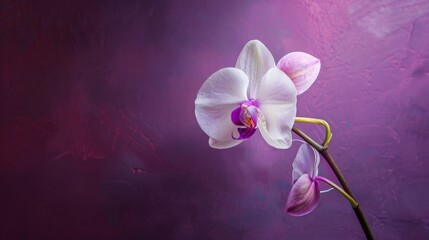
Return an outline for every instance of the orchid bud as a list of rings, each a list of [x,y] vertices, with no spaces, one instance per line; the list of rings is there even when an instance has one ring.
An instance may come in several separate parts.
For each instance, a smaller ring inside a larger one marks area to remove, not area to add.
[[[304,92],[313,84],[317,77],[319,73],[321,65],[320,60],[309,54],[302,52],[293,52],[286,55],[278,62],[277,67],[287,74],[294,84],[297,90],[298,95]]]

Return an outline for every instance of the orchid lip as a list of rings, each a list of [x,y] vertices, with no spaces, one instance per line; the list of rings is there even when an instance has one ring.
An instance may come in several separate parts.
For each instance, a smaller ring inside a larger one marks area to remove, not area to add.
[[[240,104],[240,106],[235,109],[231,112],[231,120],[234,125],[239,126],[238,131],[239,135],[240,136],[236,137],[231,134],[231,137],[236,140],[244,140],[249,138],[256,132],[258,121],[258,115],[259,109],[256,107],[259,105],[257,101],[253,99],[249,100],[244,102]]]
[[[237,129],[239,133],[239,137],[234,137],[232,133],[231,136],[234,140],[245,140],[249,138],[256,132],[256,128],[239,128]]]

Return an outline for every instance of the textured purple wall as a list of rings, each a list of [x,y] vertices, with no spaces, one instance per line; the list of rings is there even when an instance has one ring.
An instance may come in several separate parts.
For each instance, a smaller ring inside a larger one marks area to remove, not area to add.
[[[0,4],[0,127],[1,131],[0,184],[0,239],[292,239],[363,239],[363,233],[348,203],[336,192],[323,194],[318,208],[308,216],[297,218],[286,215],[283,210],[291,185],[291,166],[298,144],[286,151],[271,149],[259,135],[233,149],[216,151],[208,146],[208,138],[199,127],[194,117],[194,99],[199,88],[209,75],[222,67],[233,66],[240,50],[249,39],[260,39],[271,50],[276,60],[291,51],[305,51],[321,59],[322,69],[318,79],[311,89],[298,97],[298,115],[325,119],[332,125],[334,136],[330,149],[362,207],[377,239],[429,239],[429,150],[427,146],[429,137],[429,2],[421,0],[405,1],[384,0],[378,1],[248,1],[190,1],[46,1],[2,0]],[[314,136],[322,138],[323,129],[303,127]],[[333,179],[333,174],[322,163],[322,174]]]

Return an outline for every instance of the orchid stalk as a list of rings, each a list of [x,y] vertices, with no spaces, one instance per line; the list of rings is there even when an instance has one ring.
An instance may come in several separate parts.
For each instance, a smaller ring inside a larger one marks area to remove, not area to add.
[[[324,120],[312,118],[296,117],[296,108],[297,96],[307,91],[317,78],[320,70],[320,60],[309,54],[302,52],[292,52],[281,58],[276,65],[272,55],[266,46],[258,40],[252,40],[247,43],[241,51],[234,67],[223,68],[212,74],[203,84],[197,94],[195,102],[195,116],[200,127],[209,136],[209,145],[214,148],[222,149],[234,147],[252,137],[257,131],[270,146],[280,149],[288,149],[292,143],[292,130],[307,143],[301,146],[293,163],[292,180],[294,184],[286,204],[286,212],[295,216],[306,215],[315,209],[320,199],[320,183],[326,183],[343,195],[351,204],[368,239],[373,239],[372,233],[356,199],[352,194],[338,167],[327,150],[332,137],[332,133],[329,124]],[[326,131],[325,137],[321,145],[295,126],[296,122],[322,125]],[[325,159],[337,177],[342,187],[327,179],[318,175],[318,166],[321,154]]]
[[[296,117],[294,122],[310,123],[314,124],[318,124],[324,126],[326,132],[324,140],[322,144],[322,147],[327,147],[329,144],[332,138],[332,134],[331,129],[329,125],[326,121],[320,119],[303,117]]]
[[[334,160],[328,151],[328,144],[319,144],[314,140],[298,128],[295,126],[291,129],[306,142],[321,155],[322,155],[334,173],[339,181],[342,187],[342,189],[338,186],[329,180],[325,178],[321,177],[315,177],[320,181],[322,181],[330,185],[335,189],[341,193],[345,198],[349,200],[363,230],[367,239],[369,240],[374,239],[372,232],[365,217],[363,212],[360,207],[356,199],[353,195],[340,170],[336,164]],[[332,137],[332,133],[330,132],[330,128],[326,121],[318,119],[313,119],[310,121],[301,121],[308,123],[319,124],[322,122],[326,123],[326,131],[325,138],[326,140],[328,135]]]
[[[333,182],[328,179],[327,179],[323,177],[317,176],[316,175],[315,180],[321,182],[319,181],[324,182],[329,185],[334,189],[338,191],[341,194],[349,201],[353,208],[355,208],[359,205],[358,204],[354,198],[350,196],[350,195],[337,185]]]

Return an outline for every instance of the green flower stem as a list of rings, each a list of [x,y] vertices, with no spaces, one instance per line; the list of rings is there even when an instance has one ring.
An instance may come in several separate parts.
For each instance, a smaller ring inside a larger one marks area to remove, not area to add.
[[[352,193],[338,167],[333,159],[327,150],[329,140],[327,144],[320,145],[310,137],[295,126],[292,129],[295,133],[317,150],[324,158],[327,162],[335,174],[344,190],[349,196],[355,200],[356,204],[354,207],[352,203],[352,207],[368,240],[373,240],[374,238],[372,234],[371,230],[365,217],[360,207]],[[320,124],[315,121],[300,121],[307,123],[313,123]],[[330,132],[330,129],[325,126],[326,130]],[[300,120],[303,118],[297,118]],[[328,136],[328,132],[325,134]],[[320,120],[324,122],[326,121]]]
[[[325,121],[321,119],[312,118],[302,117],[296,117],[295,120],[296,122],[309,123],[323,125],[325,128],[326,132],[324,141],[322,145],[322,146],[327,148],[332,138],[332,133],[329,124]]]
[[[328,179],[325,178],[320,176],[316,176],[315,179],[326,183],[343,195],[351,204],[353,208],[355,208],[359,205],[358,204],[354,198],[352,197],[341,188],[333,182]]]

